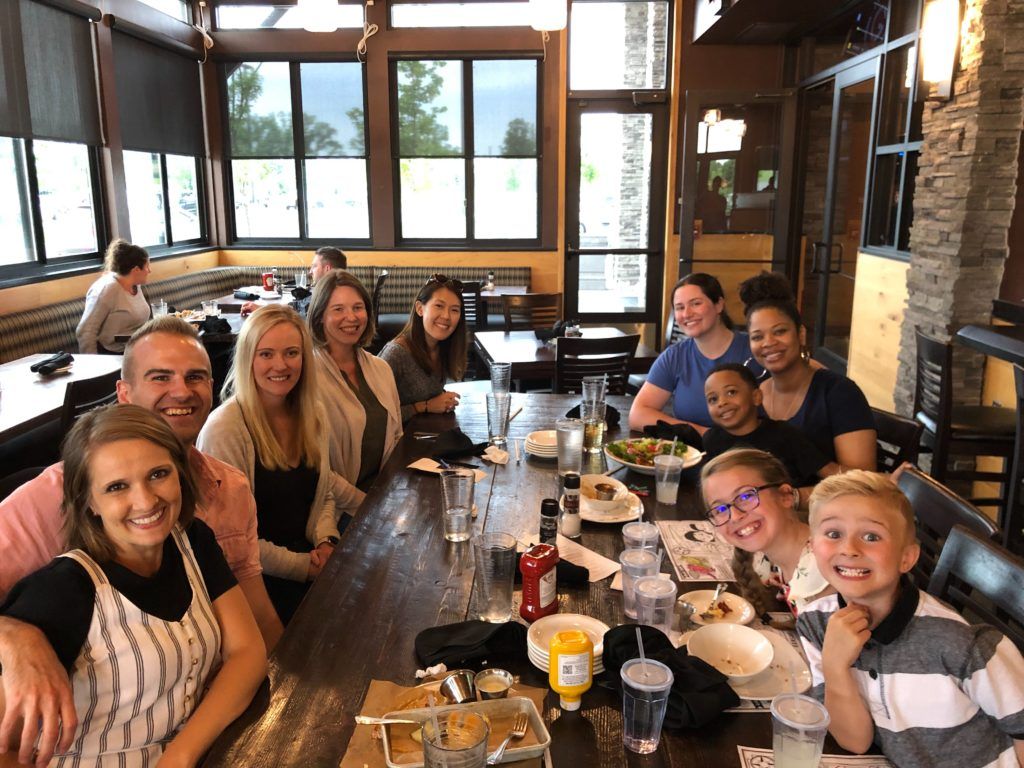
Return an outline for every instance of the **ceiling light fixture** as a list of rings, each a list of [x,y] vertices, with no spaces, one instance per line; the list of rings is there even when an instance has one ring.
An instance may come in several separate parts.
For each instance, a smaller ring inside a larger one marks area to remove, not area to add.
[[[324,33],[335,32],[338,27],[338,5],[337,0],[297,0],[297,8],[305,31]]]

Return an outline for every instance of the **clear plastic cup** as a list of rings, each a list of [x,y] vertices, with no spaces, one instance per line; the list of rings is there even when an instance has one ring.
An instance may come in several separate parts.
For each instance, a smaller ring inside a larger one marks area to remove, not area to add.
[[[434,721],[428,717],[422,728],[424,761],[426,768],[483,768],[486,763],[489,727],[486,721],[479,714],[471,712],[459,712],[457,713],[443,713],[437,717],[438,730],[434,728]]]
[[[654,456],[654,464],[656,488],[656,498],[658,503],[673,505],[677,503],[679,485],[683,463],[683,459],[678,456],[665,454]]]
[[[582,419],[570,418],[561,418],[556,421],[556,431],[558,462],[558,474],[563,476],[569,472],[581,473],[584,432],[584,423]]]
[[[166,301],[160,300],[161,301],[151,302],[152,316],[155,318],[165,316],[168,314],[168,306]]]
[[[494,392],[486,394],[486,404],[488,427],[489,442],[496,446],[502,447],[506,445],[509,420],[510,400],[510,393],[506,392]]]
[[[295,273],[295,281],[296,287],[303,288],[308,288],[308,272],[305,270],[300,270]]]
[[[446,540],[455,542],[468,541],[470,537],[471,516],[474,499],[475,477],[473,470],[466,468],[456,468],[441,472],[440,477],[442,500],[442,510],[444,517],[444,533]]]
[[[208,301],[203,301],[202,306],[203,314],[207,317],[219,317],[221,313],[217,300],[210,300]]]
[[[653,753],[657,749],[674,677],[671,671],[666,665],[654,660],[631,659],[623,664],[620,673],[623,685],[623,742],[626,749],[639,754]]]
[[[635,548],[658,549],[660,538],[659,530],[655,524],[648,522],[633,521],[624,525],[622,531],[625,549]]]
[[[824,739],[831,719],[823,704],[808,696],[794,693],[783,693],[772,699],[771,707],[773,730],[773,747],[775,768],[817,768],[822,754]]]
[[[493,362],[489,364],[491,380],[492,392],[497,393],[502,392],[506,393],[510,392],[511,374],[511,363],[507,362]]]
[[[635,583],[639,578],[656,575],[660,571],[662,556],[661,551],[655,551],[648,549],[626,549],[620,554],[619,561],[621,566],[624,612],[626,616],[633,619],[637,618],[635,598]]]
[[[659,629],[667,636],[672,628],[677,590],[675,583],[658,575],[641,577],[634,584],[637,623]]]
[[[581,381],[582,391],[582,399],[584,403],[591,402],[604,402],[606,394],[607,380],[607,376],[589,376],[583,377]]]
[[[508,621],[512,615],[513,582],[517,539],[509,533],[481,533],[473,538],[474,561],[476,570],[475,587],[475,597],[480,619],[487,622],[500,623]]]

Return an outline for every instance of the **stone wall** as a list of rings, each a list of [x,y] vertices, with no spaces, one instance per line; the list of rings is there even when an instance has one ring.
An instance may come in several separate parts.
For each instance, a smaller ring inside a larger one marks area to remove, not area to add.
[[[900,363],[895,399],[898,412],[911,412],[915,378],[915,326],[941,339],[948,339],[964,323],[989,323],[993,299],[997,297],[1008,251],[1007,234],[1015,202],[1020,141],[1024,111],[1024,0],[966,0],[961,31],[960,63],[954,78],[954,97],[947,102],[930,102],[924,106],[922,147],[914,197],[914,217],[910,241],[911,256],[907,287],[909,296],[901,334]],[[954,348],[954,385],[956,402],[971,404],[980,400],[984,358],[957,344]]]

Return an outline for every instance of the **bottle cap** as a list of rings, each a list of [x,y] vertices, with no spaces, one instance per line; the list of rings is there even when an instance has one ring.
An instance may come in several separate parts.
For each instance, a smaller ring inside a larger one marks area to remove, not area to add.
[[[559,506],[557,500],[549,498],[547,498],[541,501],[541,516],[558,517],[559,513]]]
[[[579,709],[581,704],[581,699],[579,698],[570,699],[560,695],[560,706],[563,710],[570,711],[575,711]]]
[[[569,472],[564,475],[564,487],[568,489],[580,489],[580,474],[573,472]]]

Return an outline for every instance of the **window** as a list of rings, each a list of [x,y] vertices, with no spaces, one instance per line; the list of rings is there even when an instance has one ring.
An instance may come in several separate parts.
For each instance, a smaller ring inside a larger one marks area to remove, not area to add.
[[[294,5],[216,5],[215,10],[216,29],[302,29],[304,25],[299,9]],[[363,9],[361,4],[339,4],[336,16],[336,20],[339,28],[361,28],[363,24]]]
[[[202,224],[199,204],[197,162],[195,157],[124,151],[124,161],[131,231],[133,242],[144,247],[179,245],[186,242],[199,242],[202,238]]]
[[[300,239],[369,240],[369,228],[362,64],[354,62],[252,62],[229,65],[227,79],[228,115],[235,235],[237,239]]]
[[[669,26],[669,3],[658,0],[613,0],[609,2],[573,2],[570,26],[570,89],[577,90],[661,89],[666,88]]]
[[[38,181],[39,207],[46,254],[49,258],[98,253],[97,222],[97,211],[95,207],[93,161],[89,147],[71,143],[47,141],[33,141],[30,146]]]
[[[418,3],[394,2],[390,4],[391,22],[394,27],[400,28],[481,27],[530,26],[529,4],[525,2],[478,2],[452,2]]]
[[[170,16],[186,23],[189,23],[189,13],[187,3],[182,0],[140,0],[145,4]]]
[[[398,154],[400,237],[404,240],[455,241],[535,241],[538,237],[539,172],[538,123],[539,66],[536,59],[497,60],[420,60],[395,62],[396,127]]]
[[[6,245],[0,252],[0,265],[29,262],[34,259],[34,242],[30,210],[24,143],[21,139],[0,137],[0,241]]]

